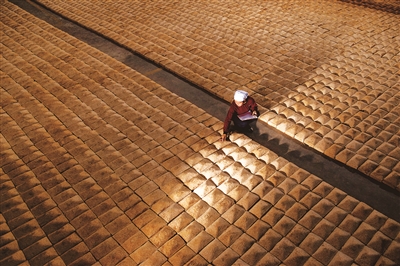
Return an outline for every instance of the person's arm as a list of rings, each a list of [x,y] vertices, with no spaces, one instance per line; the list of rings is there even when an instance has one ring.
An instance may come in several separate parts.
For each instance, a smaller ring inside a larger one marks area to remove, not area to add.
[[[253,98],[252,97],[248,97],[248,100],[247,101],[249,105],[249,108],[253,115],[259,116],[258,115],[258,108],[257,104]]]
[[[233,115],[235,111],[234,108],[234,104],[232,103],[229,109],[226,117],[224,122],[223,133],[221,137],[221,140],[224,141],[226,140],[229,128],[232,118]]]

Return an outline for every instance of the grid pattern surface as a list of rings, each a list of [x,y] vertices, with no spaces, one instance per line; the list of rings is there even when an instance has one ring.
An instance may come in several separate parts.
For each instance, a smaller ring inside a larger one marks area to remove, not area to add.
[[[124,65],[5,1],[1,2],[1,78],[0,191],[2,200],[0,206],[1,264],[60,265],[276,265],[348,265],[399,264],[400,224],[275,154],[242,135],[232,135],[232,142],[220,142],[218,131],[223,127],[220,121]]]
[[[400,18],[397,14],[340,2],[320,0],[306,1],[200,1],[104,1],[100,3],[92,1],[60,1],[38,0],[43,4],[61,14],[139,53],[229,102],[235,90],[241,88],[247,90],[263,108],[263,114],[260,119],[284,133],[330,157],[400,191],[400,85],[399,81],[400,43]],[[398,1],[369,1],[379,5],[399,8]],[[365,5],[368,1],[356,1]]]

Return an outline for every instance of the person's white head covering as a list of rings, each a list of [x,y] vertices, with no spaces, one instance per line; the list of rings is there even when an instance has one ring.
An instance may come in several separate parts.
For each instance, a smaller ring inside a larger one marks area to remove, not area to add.
[[[234,100],[240,102],[242,102],[246,100],[248,96],[248,93],[246,92],[247,91],[237,90],[234,95]]]

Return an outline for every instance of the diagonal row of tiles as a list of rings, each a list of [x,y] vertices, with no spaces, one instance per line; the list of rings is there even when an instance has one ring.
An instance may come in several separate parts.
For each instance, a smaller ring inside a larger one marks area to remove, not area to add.
[[[2,5],[1,62],[1,208],[1,263],[18,264],[28,261],[32,265],[54,264],[145,265],[182,265],[186,263],[224,265],[241,264],[296,265],[306,263],[323,265],[380,263],[394,265],[400,261],[398,252],[400,224],[385,216],[241,135],[232,136],[233,142],[219,143],[220,121],[132,70],[66,34],[35,18],[5,1]]]
[[[47,0],[38,0],[45,6],[141,54],[194,83],[226,100],[231,101],[234,90],[244,87],[255,98],[265,112],[260,119],[310,147],[400,191],[400,124],[399,55],[400,41],[398,36],[400,21],[397,15],[335,1],[282,1],[278,2],[228,1],[221,3],[205,2],[193,3],[185,1],[178,3],[160,0],[148,2],[138,1],[129,2],[119,1],[96,3],[92,1],[68,2],[61,3]]]

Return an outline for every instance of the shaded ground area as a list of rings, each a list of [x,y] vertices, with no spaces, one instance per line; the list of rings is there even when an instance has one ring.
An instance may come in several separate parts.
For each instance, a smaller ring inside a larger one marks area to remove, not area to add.
[[[397,221],[332,185],[246,136],[234,134],[231,142],[219,143],[220,119],[167,90],[162,86],[88,45],[24,12],[8,2],[2,2],[1,63],[1,217],[1,262],[12,265],[27,262],[32,265],[54,264],[143,265],[234,265],[293,265],[306,264],[327,265],[378,264],[397,265],[400,261],[398,252],[400,225]]]

